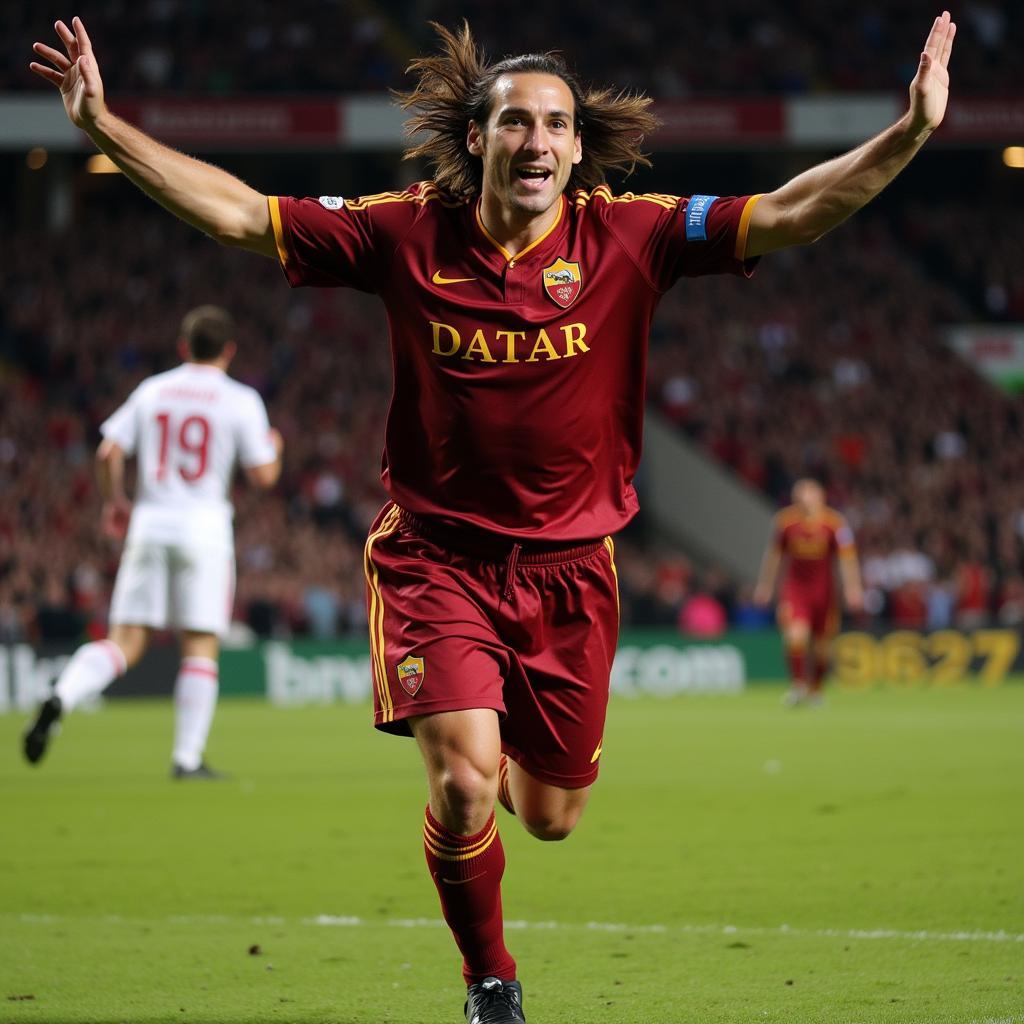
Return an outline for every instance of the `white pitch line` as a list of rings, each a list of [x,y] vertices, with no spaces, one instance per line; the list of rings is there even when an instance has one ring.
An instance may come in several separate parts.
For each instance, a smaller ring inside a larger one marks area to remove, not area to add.
[[[794,927],[784,924],[776,927],[717,924],[681,924],[605,922],[575,922],[506,920],[505,929],[519,931],[580,931],[596,933],[626,933],[660,935],[678,934],[736,936],[836,938],[846,940],[884,940],[918,942],[1024,943],[1024,933],[970,930],[938,931],[926,930],[811,928]],[[442,918],[398,918],[368,919],[357,916],[321,914],[317,916],[299,919],[298,923],[308,926],[350,928],[369,928],[434,929],[444,927]],[[255,925],[285,926],[293,921],[281,916],[234,917],[227,915],[176,915],[164,918],[169,924],[198,925],[226,924],[239,921]],[[16,919],[27,924],[54,924],[79,918],[51,915],[21,914]],[[135,919],[114,915],[87,918],[107,924],[130,923]],[[1024,1016],[997,1020],[975,1021],[970,1024],[1024,1024]]]
[[[975,1020],[968,1023],[970,1024],[1024,1024],[1024,1017],[1010,1017],[1008,1018],[990,1018]]]
[[[570,923],[553,921],[506,920],[505,928],[509,930],[572,930],[610,933],[675,934],[817,937],[862,940],[894,940],[936,942],[969,942],[1024,943],[1024,934],[1002,931],[961,931],[941,932],[925,930],[908,931],[889,929],[815,929],[797,928],[786,925],[775,927],[739,926],[715,924],[699,925],[635,924],[611,922]],[[377,925],[405,928],[439,928],[445,922],[434,918],[388,919],[377,922],[345,916],[320,915],[302,920],[306,924],[336,927],[357,927]],[[1018,1024],[1015,1020],[990,1022],[992,1024]]]

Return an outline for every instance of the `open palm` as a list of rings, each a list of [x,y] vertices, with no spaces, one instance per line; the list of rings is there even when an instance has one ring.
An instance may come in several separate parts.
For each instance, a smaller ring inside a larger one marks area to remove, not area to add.
[[[64,53],[41,42],[34,43],[33,51],[50,64],[30,63],[30,69],[59,88],[68,117],[79,128],[88,128],[104,109],[103,86],[98,67],[86,29],[80,18],[74,17],[71,29],[62,21],[55,22],[55,29],[65,48]]]
[[[944,116],[948,100],[949,86],[949,74],[947,70],[957,26],[951,21],[949,12],[945,11],[934,22],[925,45],[917,72],[910,86],[910,118],[915,132],[931,131],[938,127]]]

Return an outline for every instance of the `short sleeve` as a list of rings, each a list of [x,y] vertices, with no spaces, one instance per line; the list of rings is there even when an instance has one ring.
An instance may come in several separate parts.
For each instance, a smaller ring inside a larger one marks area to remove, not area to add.
[[[129,397],[127,401],[100,425],[100,432],[102,437],[117,444],[126,454],[131,455],[135,452],[138,442],[138,418],[136,414],[139,392],[137,388]]]
[[[277,452],[270,438],[270,424],[264,403],[256,391],[249,390],[244,393],[244,400],[239,403],[241,415],[239,425],[238,448],[240,464],[247,469],[272,463],[277,459]]]
[[[324,287],[346,286],[373,293],[379,292],[388,262],[422,205],[416,192],[410,190],[349,200],[341,197],[297,198],[270,196],[268,201],[278,257],[289,284],[293,287],[308,285]]]
[[[707,195],[684,197],[656,194],[637,196],[627,195],[612,198],[603,211],[609,226],[647,279],[659,291],[665,291],[680,278],[725,273],[750,277],[759,259],[745,259],[745,253],[750,216],[760,196],[722,197]]]

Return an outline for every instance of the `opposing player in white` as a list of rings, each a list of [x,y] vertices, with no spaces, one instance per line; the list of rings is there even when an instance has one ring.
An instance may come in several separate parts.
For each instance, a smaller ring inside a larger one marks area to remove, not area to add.
[[[97,452],[97,476],[103,500],[102,528],[109,536],[126,539],[112,598],[108,639],[85,644],[74,653],[24,738],[24,754],[31,764],[41,760],[60,717],[101,692],[142,657],[154,628],[179,630],[182,658],[175,688],[175,732],[171,773],[176,779],[217,777],[202,759],[217,700],[219,638],[229,626],[234,594],[235,567],[230,484],[237,462],[255,486],[271,489],[280,477],[282,444],[281,434],[270,427],[264,403],[255,390],[230,378],[225,372],[236,351],[234,322],[226,310],[204,305],[190,312],[183,321],[179,346],[183,365],[145,380],[101,427],[102,441]],[[123,489],[125,460],[134,454],[138,469],[134,507]]]

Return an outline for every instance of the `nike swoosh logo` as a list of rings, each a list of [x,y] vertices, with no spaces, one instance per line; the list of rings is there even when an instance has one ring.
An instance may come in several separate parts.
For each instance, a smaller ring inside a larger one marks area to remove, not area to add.
[[[449,885],[463,885],[482,877],[487,872],[484,872],[466,879],[452,880],[442,877],[441,876],[441,881]]]
[[[437,285],[446,285],[458,283],[464,283],[478,280],[475,278],[446,278],[442,276],[440,270],[434,272],[431,281]]]

